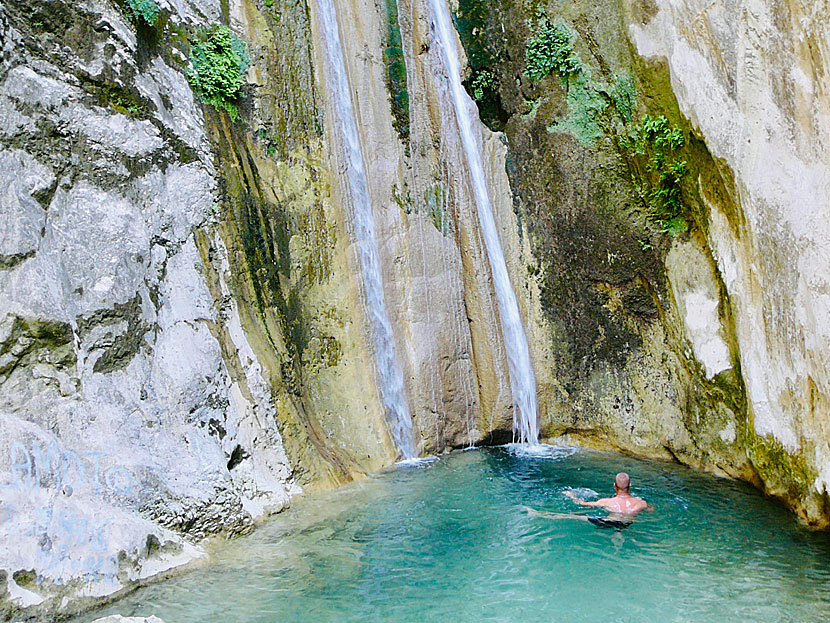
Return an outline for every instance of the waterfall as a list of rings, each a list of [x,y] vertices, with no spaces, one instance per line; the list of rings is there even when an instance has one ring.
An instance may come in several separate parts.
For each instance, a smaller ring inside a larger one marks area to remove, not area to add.
[[[493,216],[491,203],[486,185],[481,151],[477,142],[474,124],[478,118],[477,108],[465,91],[460,78],[460,64],[455,44],[447,0],[430,0],[434,14],[436,35],[448,75],[450,89],[459,130],[469,169],[485,245],[493,276],[503,336],[507,355],[514,406],[513,427],[521,443],[538,444],[536,393],[535,379],[530,359],[529,349],[520,314],[517,300],[509,279],[505,260]]]
[[[343,147],[349,199],[351,203],[353,227],[361,265],[366,305],[371,324],[379,383],[388,423],[393,437],[404,459],[415,458],[416,452],[412,429],[412,423],[405,396],[402,372],[396,356],[393,332],[385,304],[379,255],[364,163],[344,57],[340,39],[336,11],[332,0],[318,0],[321,27],[328,54],[329,85]]]

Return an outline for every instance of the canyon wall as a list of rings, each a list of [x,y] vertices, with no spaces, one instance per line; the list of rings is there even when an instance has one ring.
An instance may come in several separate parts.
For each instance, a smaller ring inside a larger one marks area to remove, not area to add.
[[[392,463],[400,457],[387,424],[364,293],[319,7],[313,0],[158,0],[156,17],[137,14],[138,0],[3,0],[0,10],[0,154],[5,190],[0,206],[0,611],[7,618],[77,611],[205,555],[200,539],[244,533],[303,490],[336,485]],[[540,438],[682,462],[752,482],[816,526],[827,526],[830,434],[827,410],[827,198],[830,194],[827,6],[802,2],[627,0],[523,2],[461,0],[451,6],[468,67],[463,78],[483,120],[477,128],[499,234],[524,320],[538,382]],[[373,210],[384,291],[419,455],[512,440],[513,409],[504,340],[471,183],[428,2],[421,0],[334,2]],[[195,50],[227,32],[245,81],[230,101],[211,100],[194,77]],[[564,42],[562,64],[529,73],[528,42],[548,33]]]
[[[827,346],[825,289],[828,194],[828,100],[824,79],[828,62],[826,4],[727,2],[480,3],[460,1],[457,22],[470,58],[469,88],[479,101],[483,121],[508,137],[507,171],[535,261],[527,270],[539,284],[541,325],[550,338],[553,392],[540,385],[542,432],[548,437],[648,456],[662,456],[751,482],[789,506],[814,526],[828,525],[828,444],[824,352]],[[564,41],[560,69],[533,76],[529,44],[548,36]]]

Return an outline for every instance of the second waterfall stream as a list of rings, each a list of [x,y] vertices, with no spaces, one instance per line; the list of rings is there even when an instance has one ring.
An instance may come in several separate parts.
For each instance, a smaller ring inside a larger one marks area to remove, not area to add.
[[[447,73],[452,100],[477,206],[479,220],[493,277],[503,337],[507,354],[511,388],[514,402],[513,428],[519,442],[534,445],[538,444],[536,386],[528,345],[515,293],[510,281],[502,248],[497,232],[489,193],[487,188],[481,152],[475,126],[478,117],[477,108],[464,89],[461,79],[461,69],[447,0],[429,0],[434,14],[436,36]]]
[[[347,178],[347,194],[352,210],[352,221],[362,272],[363,287],[372,330],[378,378],[388,423],[397,446],[404,459],[414,459],[417,454],[412,431],[412,423],[406,399],[401,368],[397,358],[393,331],[386,307],[374,221],[366,174],[344,55],[341,43],[334,0],[319,0],[320,22],[326,45],[329,64],[329,86],[335,110],[336,124],[341,136],[343,155]]]

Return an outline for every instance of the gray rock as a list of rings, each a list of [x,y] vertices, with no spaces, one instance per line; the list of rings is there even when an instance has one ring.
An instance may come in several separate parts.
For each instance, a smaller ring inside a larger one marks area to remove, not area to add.
[[[216,318],[194,233],[205,225],[218,198],[216,174],[201,107],[191,92],[182,68],[156,56],[146,70],[139,68],[135,30],[111,2],[91,0],[83,3],[51,3],[52,18],[70,22],[66,45],[29,23],[26,2],[7,2],[3,18],[4,68],[0,90],[0,298],[0,468],[0,568],[6,575],[0,601],[47,614],[81,596],[103,597],[134,583],[205,556],[194,541],[217,532],[232,534],[251,530],[252,515],[282,509],[297,491],[274,419],[259,422],[253,414],[274,409],[269,391],[253,396],[232,382],[214,328]],[[176,4],[174,20],[195,26],[212,24],[219,16],[219,1]],[[101,85],[145,98],[148,103],[136,116],[96,94]],[[10,579],[18,570],[32,570],[34,581],[20,586]],[[232,475],[227,466],[236,446],[247,449]],[[89,28],[80,40],[74,28]]]

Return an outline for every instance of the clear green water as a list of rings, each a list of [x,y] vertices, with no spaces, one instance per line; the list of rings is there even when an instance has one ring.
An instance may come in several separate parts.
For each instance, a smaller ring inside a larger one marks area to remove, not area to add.
[[[700,474],[676,465],[587,452],[554,452],[546,457],[528,456],[504,448],[460,453],[425,466],[395,468],[338,491],[306,497],[251,536],[224,545],[209,566],[137,592],[103,612],[162,617],[166,623],[380,621],[387,622],[478,621],[529,622],[760,622],[827,623],[830,619],[830,536],[802,529],[791,515],[744,485]],[[565,487],[590,488],[604,495],[611,493],[611,478],[620,469],[632,474],[633,491],[657,507],[623,532],[597,528],[586,522],[533,518],[521,509],[524,504],[548,511],[584,513],[560,494]]]

